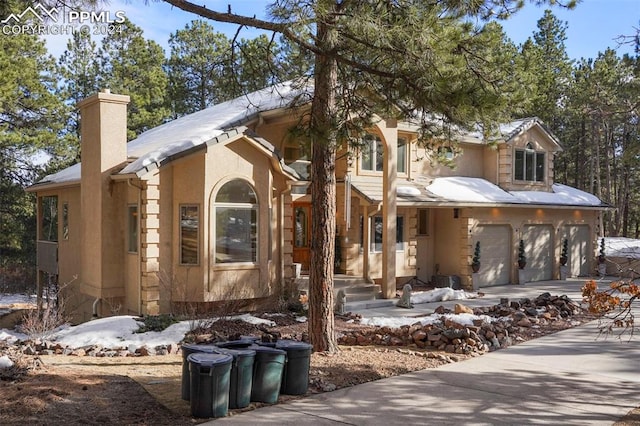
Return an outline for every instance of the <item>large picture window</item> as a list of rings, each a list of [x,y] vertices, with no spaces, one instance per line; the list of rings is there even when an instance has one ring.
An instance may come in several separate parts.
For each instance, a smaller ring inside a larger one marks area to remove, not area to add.
[[[383,218],[380,214],[372,217],[371,236],[370,242],[371,246],[371,251],[376,252],[382,252],[383,234]],[[396,221],[396,250],[400,251],[404,250],[404,216],[397,216]]]
[[[243,180],[237,179],[226,183],[220,189],[215,199],[215,264],[257,262],[258,232],[258,202],[255,192],[249,183]]]
[[[180,264],[195,265],[199,263],[199,209],[197,205],[180,205]]]
[[[515,180],[536,182],[544,182],[545,156],[544,152],[536,152],[531,143],[528,143],[524,149],[515,149],[514,176]]]

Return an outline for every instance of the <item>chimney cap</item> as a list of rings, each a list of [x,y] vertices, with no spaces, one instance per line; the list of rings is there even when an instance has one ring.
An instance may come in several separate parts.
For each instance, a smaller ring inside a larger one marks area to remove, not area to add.
[[[110,88],[105,88],[103,89],[103,93],[109,94],[110,92],[111,94]]]

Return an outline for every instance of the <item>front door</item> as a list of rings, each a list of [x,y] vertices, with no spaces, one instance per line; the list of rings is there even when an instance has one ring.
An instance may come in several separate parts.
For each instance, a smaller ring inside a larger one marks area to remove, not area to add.
[[[293,203],[294,215],[294,236],[293,259],[293,263],[300,263],[302,266],[302,271],[308,272],[309,268],[310,252],[311,222],[311,203]]]

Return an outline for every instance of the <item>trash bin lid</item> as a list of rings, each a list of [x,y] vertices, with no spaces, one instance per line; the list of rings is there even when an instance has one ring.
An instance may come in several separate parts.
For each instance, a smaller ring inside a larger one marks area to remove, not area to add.
[[[191,352],[213,353],[214,353],[217,348],[215,345],[203,344],[185,344],[181,345],[181,347],[184,352],[185,349]]]
[[[232,340],[224,342],[219,342],[215,345],[221,348],[241,348],[249,346],[255,343],[255,339],[242,339],[238,340]]]
[[[216,353],[225,354],[233,356],[234,358],[255,357],[255,350],[251,349],[243,348],[238,348],[234,349],[230,348],[222,348],[218,347],[215,349]]]
[[[281,354],[286,355],[286,353],[284,350],[275,348],[272,347],[259,345],[255,344],[248,347],[248,349],[254,350],[257,353]]]
[[[279,349],[288,350],[310,350],[314,347],[309,343],[292,340],[288,340],[277,340],[275,347]]]
[[[230,355],[226,354],[214,353],[194,353],[189,355],[187,359],[190,363],[194,363],[207,366],[211,366],[224,364],[231,363],[234,358]]]

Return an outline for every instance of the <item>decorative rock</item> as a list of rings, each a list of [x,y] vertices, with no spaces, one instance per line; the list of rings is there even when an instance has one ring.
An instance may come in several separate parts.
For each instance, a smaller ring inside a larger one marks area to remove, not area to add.
[[[461,313],[469,314],[473,314],[473,309],[470,308],[462,304],[455,304],[454,307],[454,313],[457,314],[463,314]]]

